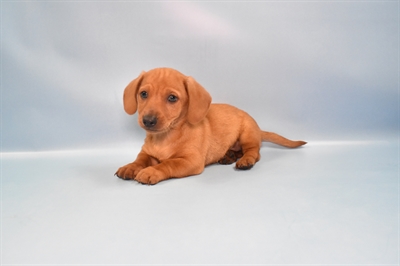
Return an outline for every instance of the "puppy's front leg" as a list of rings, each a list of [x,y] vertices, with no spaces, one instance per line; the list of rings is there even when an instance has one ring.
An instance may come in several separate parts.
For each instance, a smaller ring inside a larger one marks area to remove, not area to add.
[[[191,160],[183,158],[176,158],[172,159],[168,159],[163,161],[159,164],[142,169],[137,175],[135,179],[137,181],[144,184],[155,184],[163,180],[171,178],[175,178],[186,177],[186,176],[200,174],[204,169],[204,164],[199,163],[198,164],[199,160]]]
[[[143,151],[141,151],[134,162],[126,165],[119,168],[115,174],[116,175],[120,178],[127,180],[134,179],[141,170],[156,163],[156,160]]]

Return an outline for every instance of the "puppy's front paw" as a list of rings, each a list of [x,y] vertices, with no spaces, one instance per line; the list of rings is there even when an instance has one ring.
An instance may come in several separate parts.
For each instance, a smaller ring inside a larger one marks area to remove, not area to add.
[[[142,169],[137,175],[135,179],[135,180],[143,184],[146,184],[153,185],[165,179],[166,179],[164,173],[158,170],[153,167],[149,167]]]
[[[131,163],[119,168],[115,174],[117,176],[122,179],[126,180],[130,180],[135,178],[139,171],[143,169],[143,167],[135,163]]]

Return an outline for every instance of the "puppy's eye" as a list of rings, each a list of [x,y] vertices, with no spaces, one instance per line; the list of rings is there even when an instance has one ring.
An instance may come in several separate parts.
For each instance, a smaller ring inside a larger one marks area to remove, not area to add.
[[[144,99],[148,97],[148,93],[145,91],[144,91],[140,92],[141,99],[142,98]]]
[[[168,98],[168,101],[171,102],[176,102],[178,99],[178,97],[174,95],[170,95]]]

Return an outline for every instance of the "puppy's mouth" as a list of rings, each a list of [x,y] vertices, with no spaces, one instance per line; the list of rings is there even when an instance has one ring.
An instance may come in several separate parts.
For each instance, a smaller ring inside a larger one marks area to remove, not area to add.
[[[153,133],[163,132],[166,130],[164,129],[149,128],[144,126],[143,128],[147,131]]]
[[[146,132],[153,134],[158,134],[168,132],[170,129],[170,127],[160,128],[149,128],[145,126],[142,126],[142,128],[146,130]]]
[[[141,127],[149,133],[156,134],[160,133],[164,133],[170,131],[173,127],[176,121],[174,120],[169,123],[170,124],[165,125],[165,123],[161,123],[158,118],[154,117],[144,116],[143,117],[139,124],[140,124]]]

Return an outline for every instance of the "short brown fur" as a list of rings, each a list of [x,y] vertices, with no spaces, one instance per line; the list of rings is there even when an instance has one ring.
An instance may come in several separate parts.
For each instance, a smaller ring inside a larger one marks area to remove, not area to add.
[[[211,97],[207,91],[191,77],[186,76],[176,70],[168,68],[157,68],[147,72],[143,72],[127,86],[124,92],[124,110],[131,115],[138,112],[138,124],[146,130],[145,142],[135,161],[118,169],[116,175],[123,179],[133,179],[144,184],[154,184],[169,178],[177,178],[200,174],[206,165],[218,162],[224,164],[236,162],[236,169],[250,169],[260,158],[259,152],[262,141],[267,141],[290,148],[295,148],[307,143],[303,141],[292,141],[274,133],[261,131],[254,119],[245,112],[235,107],[225,104],[211,104]]]

